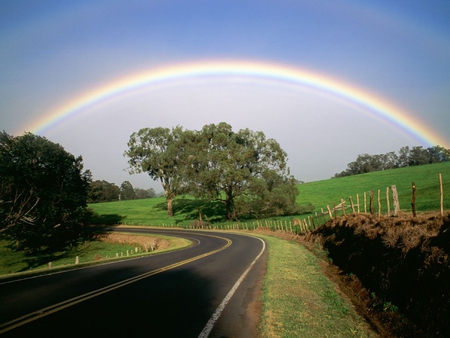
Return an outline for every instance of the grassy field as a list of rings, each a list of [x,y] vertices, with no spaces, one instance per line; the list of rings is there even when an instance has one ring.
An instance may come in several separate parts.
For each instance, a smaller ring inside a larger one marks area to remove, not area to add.
[[[355,312],[351,304],[337,292],[335,285],[325,277],[321,270],[318,258],[304,247],[296,243],[269,236],[261,236],[268,243],[269,256],[266,276],[264,280],[262,300],[263,300],[263,309],[260,326],[261,337],[375,337],[376,335],[370,330],[368,325]]]
[[[396,185],[398,191],[401,209],[407,212],[411,212],[412,182],[415,182],[417,189],[416,206],[418,211],[440,210],[440,202],[439,173],[442,174],[444,190],[449,197],[445,202],[446,209],[450,209],[450,162],[446,162],[435,164],[402,168],[345,177],[307,183],[298,186],[300,193],[297,200],[301,205],[309,201],[316,207],[316,211],[320,211],[320,208],[326,208],[327,205],[333,206],[333,203],[339,204],[342,197],[348,203],[348,197],[352,196],[354,203],[356,203],[356,195],[359,194],[361,207],[363,211],[363,196],[365,191],[367,194],[367,209],[368,207],[368,199],[370,190],[374,190],[376,196],[379,188],[381,192],[382,210],[386,213],[386,187]]]
[[[398,191],[401,209],[405,212],[411,212],[412,181],[417,185],[416,207],[418,212],[440,209],[440,191],[438,174],[441,173],[443,178],[444,194],[450,195],[450,162],[410,167],[312,182],[298,185],[299,193],[297,200],[299,204],[304,205],[310,202],[315,206],[315,212],[320,212],[323,207],[325,211],[328,204],[332,208],[334,203],[338,205],[342,198],[349,204],[348,196],[352,196],[355,205],[357,200],[356,196],[358,193],[360,200],[360,211],[364,212],[364,192],[366,192],[367,200],[366,207],[369,211],[369,190],[374,190],[376,200],[378,191],[380,189],[382,213],[386,213],[387,209],[386,196],[386,187],[396,185]],[[168,219],[164,198],[137,200],[92,204],[89,206],[107,222],[135,225],[167,225],[190,224],[194,220],[198,218],[198,214],[201,208],[203,216],[215,221],[219,220],[223,214],[223,209],[220,203],[207,203],[203,201],[179,197],[174,202],[175,217]],[[450,209],[450,197],[444,200],[446,209]],[[290,220],[294,217],[277,217],[276,220]],[[393,209],[392,194],[390,200],[391,212]],[[377,211],[378,205],[375,199],[374,207]],[[304,218],[310,215],[302,215],[297,218]]]

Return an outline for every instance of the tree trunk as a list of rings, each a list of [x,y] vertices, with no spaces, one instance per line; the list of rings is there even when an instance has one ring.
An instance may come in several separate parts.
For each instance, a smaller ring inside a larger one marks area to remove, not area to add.
[[[167,179],[165,179],[161,178],[161,182],[163,186],[166,198],[167,208],[168,214],[168,218],[173,217],[173,204],[172,206],[173,201],[176,196],[176,194],[172,191],[171,190],[170,181]]]
[[[173,207],[172,202],[173,204],[173,198],[166,197],[167,207],[168,215],[169,219],[171,217],[173,217]]]
[[[235,218],[234,209],[234,202],[233,197],[229,194],[227,193],[225,204],[226,208],[226,217],[227,221],[230,221],[234,219]]]

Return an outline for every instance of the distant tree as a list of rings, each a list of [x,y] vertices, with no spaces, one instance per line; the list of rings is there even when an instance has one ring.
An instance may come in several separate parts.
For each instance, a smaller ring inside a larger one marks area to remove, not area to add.
[[[397,167],[404,167],[409,166],[410,150],[411,149],[407,146],[404,147],[403,147],[399,150],[398,163]]]
[[[135,191],[132,185],[129,181],[125,181],[121,184],[120,191],[120,199],[123,200],[131,200],[136,198],[135,193]]]
[[[347,171],[345,173],[348,175],[341,175],[343,176],[360,174],[378,170],[381,166],[380,162],[380,158],[378,155],[374,156],[367,154],[358,155],[356,161],[349,163]]]
[[[142,199],[149,198],[149,195],[147,190],[139,188],[134,188],[135,196],[136,199]]]
[[[162,127],[141,129],[136,133],[131,134],[128,144],[128,150],[123,154],[129,158],[128,162],[129,166],[128,170],[130,174],[145,172],[154,180],[159,180],[163,188],[166,199],[168,214],[169,218],[173,216],[173,208],[172,204],[175,197],[181,193],[183,188],[183,177],[181,173],[181,169],[180,157],[185,155],[181,149],[179,141],[183,133],[182,127],[178,126],[171,129]]]
[[[266,138],[263,132],[254,132],[248,129],[244,129],[234,132],[231,126],[223,122],[217,125],[213,124],[204,126],[201,132],[185,134],[193,138],[185,143],[192,147],[187,153],[185,176],[189,178],[187,183],[188,191],[195,196],[220,201],[225,205],[227,220],[232,220],[240,213],[250,211],[244,204],[251,203],[252,212],[257,209],[259,214],[270,213],[280,214],[293,210],[296,206],[295,198],[298,192],[294,184],[294,179],[289,174],[289,169],[286,164],[287,155],[275,140]],[[240,203],[237,209],[236,203]]]
[[[414,166],[428,164],[430,163],[430,155],[428,151],[421,146],[416,146],[411,149],[409,156],[409,164],[410,166]]]
[[[90,171],[83,171],[82,157],[76,157],[65,151],[63,147],[50,141],[43,137],[28,133],[14,138],[3,131],[0,136],[0,236],[18,244],[18,249],[28,249],[35,252],[45,248],[55,248],[76,243],[82,234],[86,211],[87,192],[91,178]]]
[[[396,153],[392,151],[385,154],[379,156],[382,156],[381,162],[382,164],[382,170],[387,170],[397,168],[398,166],[399,159]]]
[[[431,147],[427,148],[428,154],[429,152],[430,163],[438,163],[443,162],[450,161],[450,150],[444,148],[440,146],[433,146],[435,147]]]
[[[153,188],[149,188],[148,190],[147,188],[147,194],[149,198],[155,198],[157,194],[156,193],[154,189]]]
[[[449,161],[450,159],[450,150],[439,146],[430,147],[425,149],[421,146],[416,146],[411,149],[407,146],[401,148],[398,155],[394,152],[378,155],[370,155],[366,154],[358,155],[356,161],[349,163],[346,170],[336,174],[334,177],[340,177],[359,174],[373,171],[377,171],[397,168],[401,167],[412,166]]]
[[[89,187],[88,196],[88,203],[104,202],[115,201],[119,200],[120,190],[118,186],[113,183],[108,182],[104,180],[97,180],[90,183]]]

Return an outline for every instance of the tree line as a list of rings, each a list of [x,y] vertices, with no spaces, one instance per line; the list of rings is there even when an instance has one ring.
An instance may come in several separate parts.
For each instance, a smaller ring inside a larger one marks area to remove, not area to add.
[[[450,149],[447,149],[440,146],[433,146],[428,148],[424,148],[421,146],[415,146],[411,148],[407,146],[400,149],[397,153],[393,151],[384,154],[373,155],[365,154],[358,155],[356,160],[348,164],[346,170],[335,174],[334,178],[354,175],[371,172],[411,166],[422,165],[436,163],[445,162],[450,160]]]
[[[132,134],[128,143],[128,149],[123,155],[129,158],[129,173],[147,172],[151,179],[160,181],[165,194],[169,218],[173,216],[173,201],[177,195],[187,195],[212,201],[220,201],[225,207],[225,220],[231,220],[241,216],[265,217],[271,215],[297,214],[311,211],[314,207],[310,205],[301,207],[295,202],[298,192],[295,178],[291,175],[287,163],[287,154],[274,139],[267,139],[262,131],[255,132],[245,128],[235,132],[228,123],[222,123],[205,125],[201,130],[187,130],[179,126],[171,128],[144,128]]]
[[[135,187],[128,181],[123,182],[120,187],[113,183],[111,183],[105,180],[96,180],[89,183],[88,198],[87,202],[90,203],[108,202],[112,201],[127,200],[139,199],[152,198],[158,197],[158,196],[154,189],[150,188],[146,190],[141,188]]]

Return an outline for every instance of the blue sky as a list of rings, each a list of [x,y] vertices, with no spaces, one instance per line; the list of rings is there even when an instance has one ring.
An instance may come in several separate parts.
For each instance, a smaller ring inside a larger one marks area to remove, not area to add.
[[[375,94],[406,111],[411,119],[425,123],[450,144],[450,3],[446,1],[287,1],[19,1],[0,1],[0,128],[13,135],[22,134],[32,121],[38,121],[51,111],[84,93],[129,75],[177,63],[227,59],[266,62],[309,70],[334,78]],[[140,128],[181,125],[190,129],[199,129],[205,124],[226,121],[236,129],[245,128],[262,131],[279,142],[289,155],[291,171],[297,179],[307,181],[326,179],[341,171],[360,153],[374,154],[396,151],[403,146],[428,145],[397,127],[336,99],[308,89],[263,83],[257,79],[215,79],[179,81],[157,88],[146,88],[84,110],[45,131],[42,135],[62,145],[71,153],[83,156],[86,168],[92,171],[95,179],[104,179],[119,185],[126,179],[138,187],[162,190],[145,175],[128,175],[124,170],[127,160],[122,156],[130,134]]]

